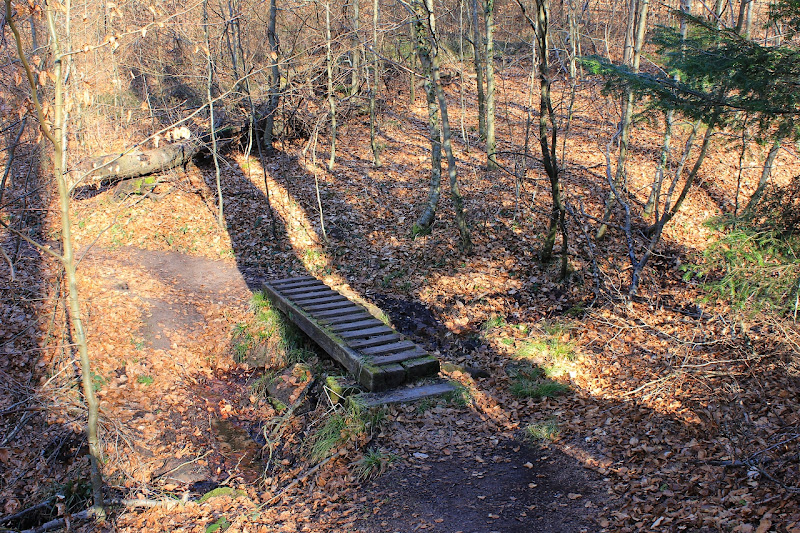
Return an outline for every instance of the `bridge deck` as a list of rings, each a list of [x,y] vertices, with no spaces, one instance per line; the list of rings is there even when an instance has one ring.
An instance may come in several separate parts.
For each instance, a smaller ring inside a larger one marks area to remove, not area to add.
[[[272,281],[264,285],[264,289],[271,302],[332,357],[346,368],[369,391],[383,391],[415,380],[419,378],[437,374],[439,370],[439,361],[413,342],[375,318],[362,306],[354,303],[315,278],[307,276]]]

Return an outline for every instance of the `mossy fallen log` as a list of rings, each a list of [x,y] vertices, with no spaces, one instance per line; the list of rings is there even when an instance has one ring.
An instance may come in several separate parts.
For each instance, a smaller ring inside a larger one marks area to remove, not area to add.
[[[195,137],[164,145],[148,150],[138,150],[116,154],[105,155],[85,160],[80,166],[82,179],[80,185],[86,185],[105,183],[113,183],[123,180],[140,177],[165,171],[188,163],[199,154],[210,151],[211,135],[208,133],[200,137]],[[241,129],[231,126],[216,130],[218,146],[220,150],[234,139]]]

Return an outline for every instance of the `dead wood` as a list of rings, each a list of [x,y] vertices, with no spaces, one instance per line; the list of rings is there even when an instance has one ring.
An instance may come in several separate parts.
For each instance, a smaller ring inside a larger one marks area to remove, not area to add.
[[[209,132],[199,137],[194,137],[148,150],[138,150],[100,156],[86,160],[80,164],[82,178],[81,185],[111,183],[165,171],[183,165],[187,164],[200,154],[209,150],[208,146],[211,136]],[[218,128],[216,132],[220,149],[234,140],[242,131],[242,127],[228,126],[223,128]]]

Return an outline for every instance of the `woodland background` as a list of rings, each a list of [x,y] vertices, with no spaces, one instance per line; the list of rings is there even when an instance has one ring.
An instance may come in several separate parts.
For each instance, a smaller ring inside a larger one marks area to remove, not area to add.
[[[800,398],[797,138],[800,6],[795,0],[778,2],[521,1],[345,1],[6,2],[0,68],[0,126],[3,162],[0,183],[0,530],[363,531],[800,531]],[[348,384],[343,372],[271,309],[258,290],[265,280],[309,273],[384,310],[384,319],[442,359],[442,376],[459,385],[449,398],[366,412],[336,401],[328,377]]]

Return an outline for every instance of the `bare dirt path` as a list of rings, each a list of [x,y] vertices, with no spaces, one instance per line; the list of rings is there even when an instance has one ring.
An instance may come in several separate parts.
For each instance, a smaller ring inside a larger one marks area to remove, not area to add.
[[[150,395],[154,416],[130,405],[142,406],[136,394],[106,396],[105,408],[115,412],[135,411],[126,424],[156,423],[160,428],[144,431],[153,437],[140,440],[133,449],[137,461],[150,465],[142,479],[178,492],[187,491],[198,496],[227,480],[238,479],[253,488],[254,505],[263,488],[261,446],[254,441],[269,413],[252,408],[249,403],[247,381],[260,372],[256,369],[244,370],[238,367],[200,377],[181,359],[187,352],[197,352],[210,337],[224,337],[231,320],[222,320],[226,313],[240,314],[250,300],[250,290],[233,262],[192,256],[174,251],[153,251],[124,246],[114,250],[95,248],[84,258],[86,272],[93,272],[95,282],[127,300],[141,303],[143,310],[139,330],[119,333],[136,338],[138,359],[119,368],[114,375],[130,374],[133,366],[141,373],[128,379],[141,392]],[[592,517],[601,497],[595,474],[581,467],[576,460],[555,449],[530,447],[471,406],[431,402],[391,408],[382,434],[370,444],[395,459],[384,474],[363,484],[355,480],[342,491],[324,496],[352,503],[359,519],[349,526],[363,532],[427,530],[446,532],[596,531]],[[415,327],[432,332],[431,318],[393,301],[396,317],[407,331]],[[155,361],[170,357],[187,372],[164,391],[157,385],[169,381]],[[338,512],[327,512],[308,516],[310,531],[335,518]],[[297,504],[297,494],[289,494],[274,510]],[[181,398],[182,413],[175,409],[175,402],[163,402],[164,396]],[[314,478],[298,488],[300,494],[316,485]],[[230,348],[221,357],[233,357]],[[156,386],[142,384],[151,379]]]

